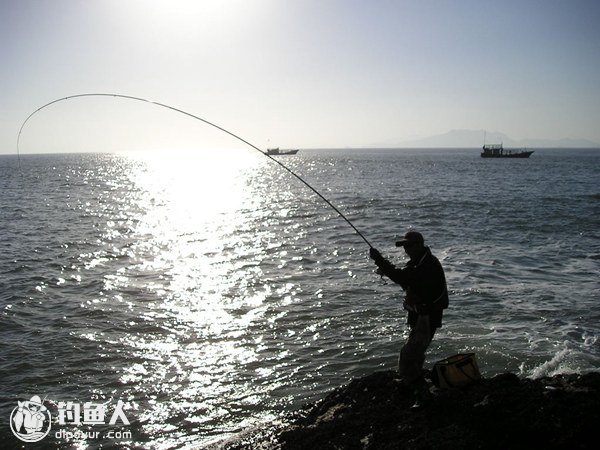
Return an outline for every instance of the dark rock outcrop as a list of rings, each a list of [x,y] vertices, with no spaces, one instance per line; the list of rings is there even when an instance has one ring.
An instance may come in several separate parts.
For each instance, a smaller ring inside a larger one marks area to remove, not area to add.
[[[600,373],[562,375],[534,380],[520,378],[512,374],[502,374],[461,389],[438,390],[432,389],[431,399],[419,408],[412,408],[415,398],[412,390],[401,383],[394,371],[376,373],[351,382],[346,386],[337,389],[322,400],[307,407],[284,425],[267,427],[251,432],[219,447],[230,449],[337,449],[548,449],[575,449],[598,448],[596,432],[600,430]]]

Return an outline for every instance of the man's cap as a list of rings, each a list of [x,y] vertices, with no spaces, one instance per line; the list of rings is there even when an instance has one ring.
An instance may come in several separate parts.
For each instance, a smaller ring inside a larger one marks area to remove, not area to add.
[[[412,230],[407,232],[402,240],[396,242],[396,246],[399,247],[412,246],[410,245],[417,244],[424,245],[424,239],[421,233]]]

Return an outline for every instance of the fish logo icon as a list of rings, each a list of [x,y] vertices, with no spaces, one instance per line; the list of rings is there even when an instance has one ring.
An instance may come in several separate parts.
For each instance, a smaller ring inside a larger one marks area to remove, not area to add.
[[[28,401],[18,401],[18,406],[13,409],[10,418],[10,426],[13,433],[17,438],[25,442],[37,442],[47,436],[50,430],[51,424],[51,417],[50,413],[43,403],[39,396],[35,395]]]

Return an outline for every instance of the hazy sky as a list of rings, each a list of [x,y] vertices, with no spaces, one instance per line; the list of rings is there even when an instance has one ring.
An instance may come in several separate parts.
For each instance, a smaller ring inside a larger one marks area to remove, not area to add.
[[[503,132],[514,138],[582,138],[600,142],[600,0],[556,0],[390,1],[382,0],[139,0],[0,0],[0,153],[14,153],[20,123],[36,108],[56,98],[87,92],[112,92],[143,97],[178,107],[223,126],[260,147],[356,147],[389,144],[457,129],[484,129]],[[22,152],[143,148],[211,146],[216,135],[196,121],[147,105],[131,105],[114,99],[79,99],[49,107],[29,122],[22,138]]]

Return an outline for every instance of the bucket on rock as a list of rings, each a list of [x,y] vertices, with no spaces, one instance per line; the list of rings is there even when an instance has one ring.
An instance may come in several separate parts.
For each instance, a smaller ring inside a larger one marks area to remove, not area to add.
[[[481,375],[477,363],[476,357],[474,353],[466,353],[464,354],[457,354],[437,362],[434,364],[432,372],[432,380],[435,386],[444,389],[456,387],[465,387],[481,379]]]

